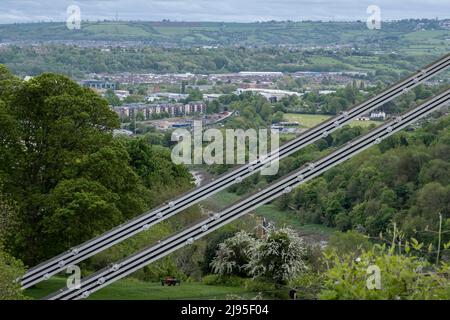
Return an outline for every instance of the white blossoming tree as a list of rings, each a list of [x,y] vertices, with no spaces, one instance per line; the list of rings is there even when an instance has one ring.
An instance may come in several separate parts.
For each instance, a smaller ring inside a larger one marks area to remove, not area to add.
[[[268,236],[267,240],[263,242],[259,242],[253,251],[251,258],[246,268],[253,277],[262,277],[273,280],[277,283],[282,284],[298,276],[306,267],[304,260],[306,249],[303,241],[293,230],[286,228],[271,231]]]
[[[211,261],[211,266],[214,273],[222,275],[230,275],[249,276],[246,267],[250,260],[253,249],[257,246],[258,241],[246,232],[242,231],[237,233],[232,237],[227,239],[219,245],[215,258]]]

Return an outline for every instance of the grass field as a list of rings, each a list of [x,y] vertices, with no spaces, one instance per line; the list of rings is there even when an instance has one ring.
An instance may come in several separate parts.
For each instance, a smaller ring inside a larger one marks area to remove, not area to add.
[[[240,196],[239,196],[234,193],[223,191],[216,194],[205,200],[205,202],[212,206],[212,207],[217,208],[219,209],[227,206],[238,200],[239,200]]]
[[[326,115],[306,114],[298,114],[288,113],[284,115],[284,119],[287,121],[294,122],[299,122],[300,125],[305,128],[310,128],[330,118],[331,116]]]
[[[288,227],[298,231],[304,234],[317,234],[330,235],[335,230],[322,225],[312,224],[305,225],[301,223],[298,217],[293,211],[282,211],[272,204],[260,207],[256,211],[256,213],[275,223],[277,228]]]
[[[133,26],[126,24],[121,24],[115,23],[117,24],[97,24],[87,25],[85,29],[89,32],[99,34],[97,35],[122,36],[129,35],[137,37],[144,37],[149,35],[149,33],[141,28],[137,26]]]
[[[299,122],[300,125],[305,128],[311,128],[328,119],[332,117],[328,115],[306,114],[298,114],[288,113],[283,116],[286,121]],[[363,121],[355,120],[351,122],[351,126],[356,126],[367,127],[373,124],[378,125],[382,123],[379,121]]]
[[[229,295],[236,295],[246,298],[256,297],[256,293],[247,291],[244,287],[232,287],[213,285],[205,285],[201,283],[193,282],[182,282],[180,286],[171,287],[163,286],[159,283],[149,283],[130,278],[127,278],[110,285],[93,294],[89,298],[89,300],[166,300],[205,299],[209,300],[216,299],[227,299]],[[40,299],[53,292],[57,291],[65,285],[65,279],[61,278],[53,278],[30,289],[27,289],[25,293],[31,298]]]
[[[288,23],[284,22],[256,23],[191,22],[124,21],[83,21],[81,32],[72,32],[66,28],[66,24],[61,22],[25,23],[11,25],[5,24],[0,26],[0,32],[7,39],[14,39],[15,41],[60,39],[93,40],[150,40],[158,44],[181,44],[185,42],[192,42],[196,45],[215,44],[223,45],[258,44],[266,45],[287,44],[297,44],[301,46],[321,46],[325,43],[332,42],[338,44],[358,43],[365,44],[372,48],[376,48],[381,44],[386,47],[387,52],[394,51],[417,55],[426,55],[447,52],[450,46],[448,30],[441,29],[437,30],[428,26],[426,31],[405,29],[398,23],[390,23],[391,31],[374,32],[365,27],[365,22],[304,22]],[[348,63],[345,58],[337,59],[329,57],[312,57],[310,63],[317,65],[327,65],[331,67],[352,69],[356,66]],[[410,53],[408,46],[430,45],[432,49],[419,47]],[[397,41],[392,41],[393,34],[397,37]]]
[[[279,209],[273,204],[269,204],[261,206],[255,210],[256,214],[262,216],[275,223],[276,227],[289,227],[302,233],[303,234],[314,234],[329,235],[334,232],[334,229],[321,225],[313,224],[303,225],[293,211],[283,211]],[[222,208],[233,203],[240,199],[238,195],[228,192],[220,192],[205,202]]]

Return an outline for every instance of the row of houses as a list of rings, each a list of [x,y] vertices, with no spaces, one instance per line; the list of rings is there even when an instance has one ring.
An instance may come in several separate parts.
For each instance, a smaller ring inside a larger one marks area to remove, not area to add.
[[[238,95],[239,95],[245,92],[250,92],[257,93],[263,96],[268,100],[273,103],[274,103],[285,97],[294,95],[300,97],[304,94],[292,91],[280,90],[274,89],[252,88],[238,88],[234,93]]]
[[[98,90],[103,89],[109,89],[116,90],[116,83],[103,80],[100,80],[90,79],[88,80],[82,80],[80,83],[80,85],[87,88],[98,89]]]
[[[189,95],[187,94],[178,93],[162,92],[157,92],[159,93],[154,93],[149,95],[145,98],[147,102],[153,102],[162,99],[174,100],[178,102],[187,98],[188,98]]]
[[[171,104],[150,104],[140,103],[130,104],[118,107],[114,107],[113,109],[119,116],[122,119],[129,117],[134,118],[139,112],[143,115],[145,120],[150,120],[154,118],[154,115],[167,114],[172,117],[179,116],[183,116],[191,114],[202,114],[206,112],[206,105],[201,102],[190,102],[192,103],[184,104],[179,103]]]

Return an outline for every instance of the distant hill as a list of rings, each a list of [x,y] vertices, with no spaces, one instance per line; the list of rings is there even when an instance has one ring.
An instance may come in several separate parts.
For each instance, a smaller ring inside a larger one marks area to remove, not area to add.
[[[369,30],[364,22],[274,22],[252,23],[184,22],[124,22],[120,21],[82,22],[81,30],[69,30],[63,22],[0,25],[0,43],[9,44],[0,46],[0,64],[4,64],[15,73],[22,76],[51,72],[66,74],[74,78],[83,78],[90,73],[118,73],[122,72],[149,73],[180,73],[187,72],[204,74],[246,71],[278,71],[285,72],[308,71],[356,71],[371,72],[378,81],[391,82],[398,78],[401,72],[411,72],[450,51],[450,28],[450,21],[426,20],[404,20],[396,22],[382,23],[382,30]]]
[[[427,20],[403,20],[395,22],[383,22],[381,30],[368,30],[365,21],[347,22],[321,22],[317,21],[297,22],[228,23],[212,22],[172,22],[168,21],[156,22],[134,22],[118,21],[82,22],[81,30],[69,30],[63,22],[49,22],[0,25],[0,41],[5,42],[38,41],[131,41],[162,46],[226,46],[230,45],[253,46],[281,45],[302,47],[330,45],[339,45],[353,43],[361,45],[365,44],[372,45],[379,43],[395,45],[396,41],[413,41],[424,32],[428,32],[423,39],[425,45],[430,41],[445,41],[450,38],[449,21]]]

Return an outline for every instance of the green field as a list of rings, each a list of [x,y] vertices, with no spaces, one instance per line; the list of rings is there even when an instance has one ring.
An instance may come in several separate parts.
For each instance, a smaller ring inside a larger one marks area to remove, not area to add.
[[[299,122],[300,125],[305,128],[311,128],[328,119],[332,117],[328,115],[306,114],[298,114],[288,113],[283,116],[286,121]],[[378,121],[364,121],[354,120],[350,125],[355,126],[368,127],[373,124],[378,125],[382,122]]]
[[[277,228],[288,227],[300,232],[301,234],[306,235],[310,235],[314,234],[319,235],[329,235],[334,232],[334,229],[321,225],[314,224],[310,224],[306,225],[302,224],[295,212],[291,211],[283,211],[279,209],[273,204],[269,204],[261,207],[256,210],[257,214],[264,217],[269,221],[274,222]]]
[[[102,289],[88,298],[90,300],[169,300],[200,299],[204,300],[223,299],[232,299],[241,298],[250,299],[255,297],[258,293],[242,287],[234,287],[222,285],[206,285],[199,282],[182,282],[180,286],[171,287],[163,286],[159,283],[155,282],[145,282],[132,278],[125,278]],[[323,235],[327,236],[335,230],[319,225],[302,225],[293,211],[283,211],[279,209],[273,204],[268,205],[264,205],[255,210],[257,215],[262,216],[275,223],[277,227],[289,227],[306,236],[312,235],[317,236]],[[47,281],[39,283],[36,286],[25,291],[26,295],[34,299],[40,299],[56,291],[65,286],[65,279],[60,277],[56,277]],[[241,197],[231,192],[220,192],[204,202],[213,206],[224,207],[238,200]],[[267,298],[271,297],[272,292],[269,292]]]
[[[91,33],[94,33],[98,35],[109,36],[117,36],[115,37],[124,36],[143,37],[148,36],[148,32],[137,26],[127,25],[129,24],[95,24],[87,25],[84,31],[87,31]]]
[[[448,51],[450,44],[448,40],[450,32],[442,27],[437,29],[435,20],[430,20],[423,27],[428,30],[417,30],[417,23],[412,21],[405,27],[406,21],[384,23],[387,28],[375,33],[366,27],[365,22],[317,22],[313,21],[295,22],[276,21],[261,23],[186,22],[130,21],[83,21],[81,30],[74,32],[67,29],[65,23],[55,22],[8,24],[0,25],[0,32],[4,39],[23,41],[31,39],[35,41],[63,39],[68,40],[124,40],[128,41],[139,40],[150,40],[157,44],[181,44],[185,42],[192,42],[196,45],[214,44],[231,45],[265,44],[263,45],[294,44],[301,46],[322,46],[327,43],[340,44],[356,43],[381,46],[386,52],[408,50],[408,46],[421,44],[432,45],[433,53]],[[352,67],[333,57],[312,58],[311,63]],[[430,49],[417,50],[417,54],[430,54]],[[392,41],[393,35],[396,40]]]
[[[275,224],[278,227],[289,227],[302,233],[303,234],[314,234],[329,235],[335,230],[322,225],[312,224],[306,225],[302,224],[298,217],[293,211],[285,211],[278,209],[276,205],[271,204],[261,206],[255,210],[256,214],[264,217]],[[204,201],[214,207],[222,208],[239,200],[241,196],[228,192],[221,192]]]
[[[250,292],[242,287],[231,287],[215,285],[206,285],[196,282],[182,282],[180,286],[169,287],[163,286],[159,283],[149,283],[130,278],[126,278],[108,286],[93,294],[89,298],[89,300],[173,300],[196,299],[227,299],[230,295],[248,298],[254,297],[258,293]],[[40,299],[51,293],[56,291],[63,287],[65,283],[65,279],[61,278],[55,278],[39,284],[36,287],[26,290],[26,295],[35,299]]]
[[[227,206],[240,199],[240,198],[241,197],[234,193],[223,191],[216,194],[205,200],[206,203],[210,206],[214,208],[219,208],[217,209],[223,208]]]
[[[324,121],[330,118],[331,116],[326,115],[304,114],[296,114],[288,113],[284,115],[284,119],[287,121],[294,122],[299,122],[300,125],[305,128],[311,128]]]

